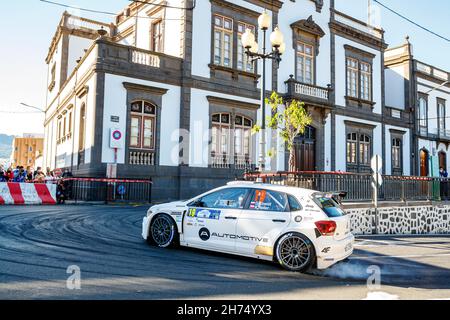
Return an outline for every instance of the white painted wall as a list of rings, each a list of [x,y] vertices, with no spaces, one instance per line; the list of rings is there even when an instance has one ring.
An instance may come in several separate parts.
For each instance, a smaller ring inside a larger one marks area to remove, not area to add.
[[[85,54],[86,54],[84,50],[86,50],[90,48],[94,40],[79,37],[75,36],[69,36],[69,41],[68,64],[68,71],[67,75],[70,76],[74,70],[77,65],[76,59],[77,60],[85,56]]]
[[[385,100],[386,106],[392,107],[405,110],[405,66],[402,65],[394,67],[385,69]]]
[[[123,85],[124,82],[127,82],[166,89],[169,91],[162,97],[162,106],[158,106],[161,112],[160,161],[159,165],[166,166],[178,166],[178,136],[180,112],[180,87],[114,75],[106,74],[105,81],[105,96],[103,120],[102,163],[114,163],[114,151],[110,147],[110,140],[109,142],[110,130],[112,127],[121,129],[125,134],[124,141],[127,141],[126,123],[127,115],[127,92]],[[125,161],[125,150],[123,149],[118,151],[118,163],[122,165]],[[120,116],[120,123],[111,123],[110,116]],[[176,159],[173,159],[173,153],[176,149]]]

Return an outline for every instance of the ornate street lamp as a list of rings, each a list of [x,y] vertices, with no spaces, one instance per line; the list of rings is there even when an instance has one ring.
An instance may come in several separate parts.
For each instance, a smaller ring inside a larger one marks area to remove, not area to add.
[[[284,36],[277,26],[270,36],[270,40],[272,48],[271,52],[266,52],[266,35],[271,23],[271,18],[265,9],[258,19],[258,23],[259,29],[263,31],[263,43],[262,52],[259,52],[259,46],[255,39],[255,36],[250,29],[246,29],[245,33],[242,36],[242,44],[246,51],[245,51],[251,62],[261,59],[263,64],[262,71],[261,99],[262,119],[260,145],[259,164],[259,168],[261,172],[265,170],[265,158],[266,138],[265,134],[266,124],[266,120],[265,116],[266,110],[265,98],[266,80],[266,60],[269,59],[275,60],[278,65],[281,60],[281,57],[285,50]]]

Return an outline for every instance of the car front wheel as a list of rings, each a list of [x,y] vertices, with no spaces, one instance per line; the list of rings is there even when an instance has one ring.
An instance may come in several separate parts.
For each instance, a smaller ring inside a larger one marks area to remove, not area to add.
[[[154,244],[160,247],[165,248],[170,247],[176,245],[178,240],[177,233],[177,228],[173,220],[167,215],[162,214],[155,217],[152,221],[150,227],[150,231],[149,242]]]
[[[276,258],[280,265],[287,270],[298,272],[304,272],[309,270],[315,262],[316,257],[314,247],[311,241],[304,235],[297,233],[289,233],[280,238],[276,247]]]

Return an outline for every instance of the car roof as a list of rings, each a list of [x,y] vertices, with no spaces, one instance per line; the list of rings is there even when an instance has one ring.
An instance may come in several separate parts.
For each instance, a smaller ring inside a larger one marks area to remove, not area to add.
[[[263,183],[247,181],[232,181],[225,186],[229,187],[233,187],[254,188],[254,189],[263,188],[269,190],[282,192],[291,194],[299,196],[309,196],[313,194],[319,192],[314,190],[313,190],[290,186],[278,185]]]

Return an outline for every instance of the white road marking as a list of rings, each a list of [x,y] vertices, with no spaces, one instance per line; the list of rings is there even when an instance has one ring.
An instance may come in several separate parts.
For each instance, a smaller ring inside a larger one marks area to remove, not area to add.
[[[366,298],[362,299],[363,300],[399,300],[399,297],[396,295],[392,295],[388,293],[384,292],[369,292]]]
[[[374,256],[354,257],[356,256],[350,257],[351,260],[356,259],[354,260],[369,259],[374,259],[393,258],[426,258],[439,257],[450,256],[450,253],[444,253],[440,254],[435,254],[415,255],[402,255],[396,256],[392,255],[384,256]]]

